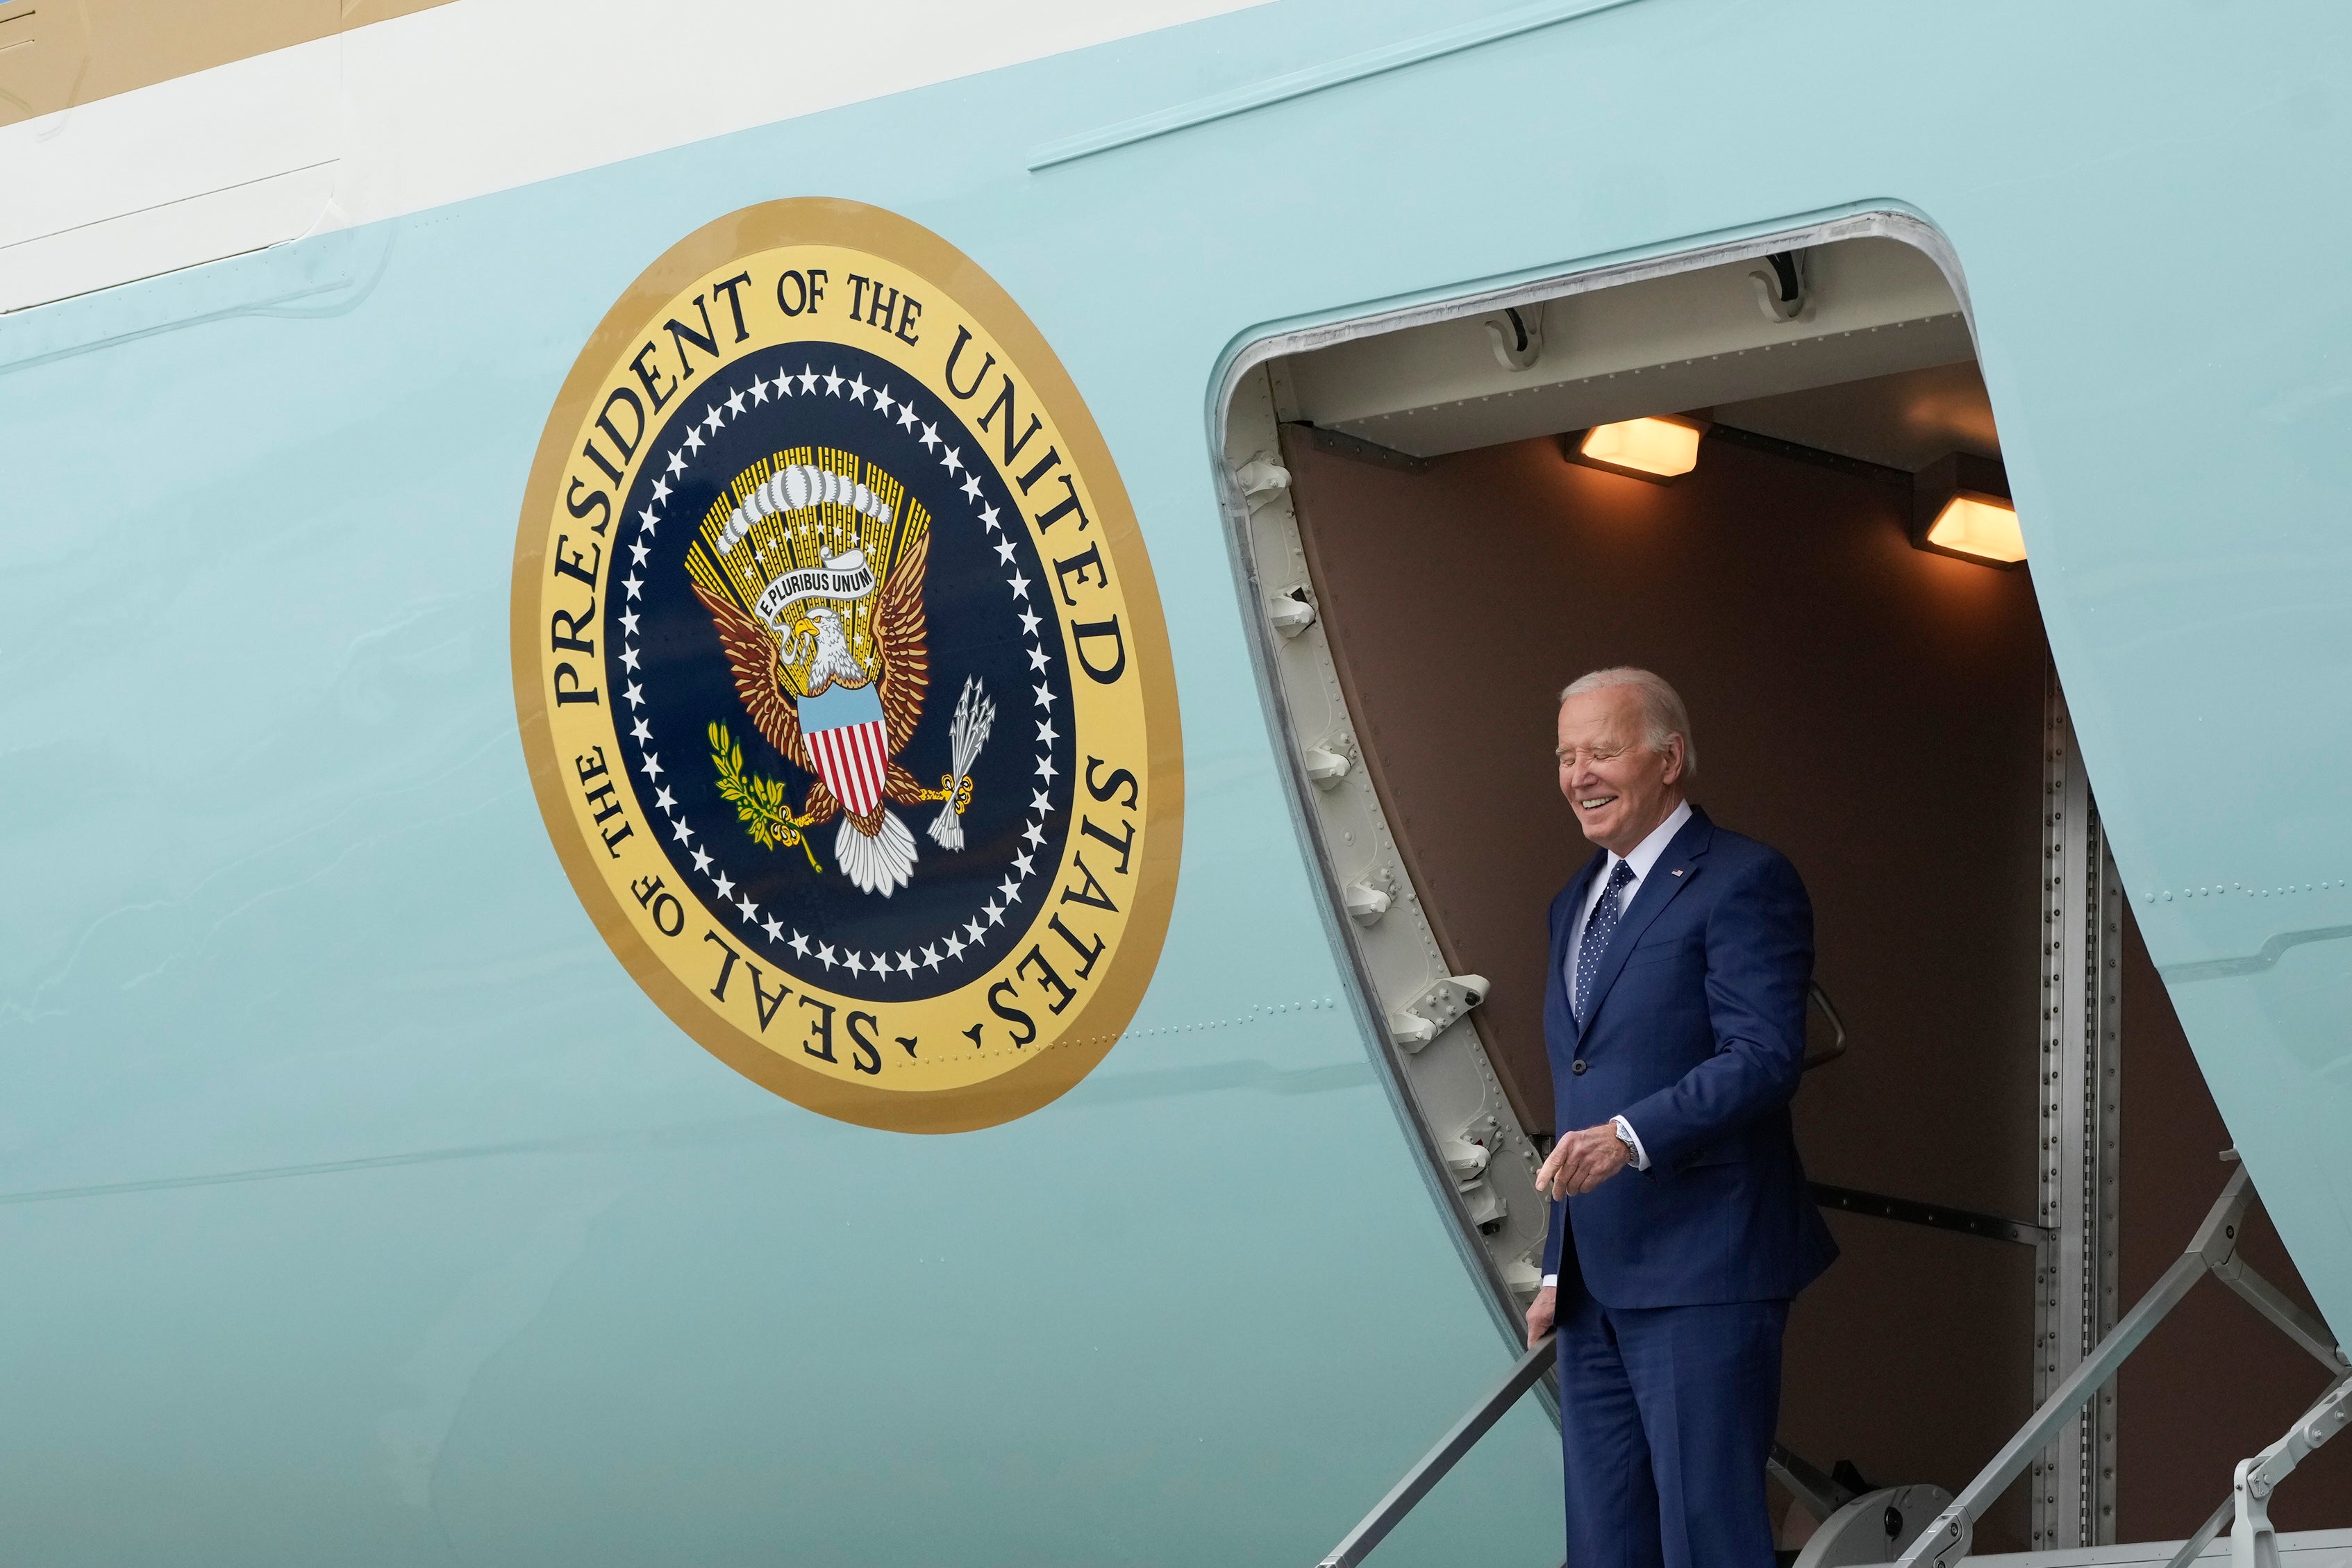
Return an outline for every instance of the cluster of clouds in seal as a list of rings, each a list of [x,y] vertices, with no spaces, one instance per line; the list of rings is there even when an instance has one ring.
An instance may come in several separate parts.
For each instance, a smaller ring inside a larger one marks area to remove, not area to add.
[[[758,521],[776,513],[803,510],[827,502],[846,506],[887,526],[893,517],[892,509],[866,486],[833,470],[811,465],[790,465],[779,469],[734,509],[717,540],[721,552],[731,550]]]

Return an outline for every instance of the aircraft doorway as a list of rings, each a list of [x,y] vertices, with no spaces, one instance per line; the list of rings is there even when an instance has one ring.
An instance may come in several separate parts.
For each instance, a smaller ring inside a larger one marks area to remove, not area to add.
[[[2003,562],[2000,443],[1958,293],[1915,229],[1889,218],[1465,308],[1299,339],[1236,377],[1225,435],[1241,556],[1302,809],[1399,1104],[1506,1325],[1533,1289],[1544,1218],[1528,1176],[1553,1129],[1541,1021],[1545,907],[1590,854],[1556,791],[1550,724],[1559,686],[1588,668],[1632,663],[1665,674],[1689,703],[1700,765],[1691,795],[1718,821],[1782,849],[1803,874],[1815,906],[1819,1028],[1795,1110],[1800,1144],[1844,1254],[1791,1316],[1781,1437],[1790,1451],[1878,1487],[1923,1482],[1958,1492],[2177,1253],[2225,1179],[2222,1129],[2131,921],[2045,642],[2029,562]],[[1979,1552],[2187,1536],[2228,1488],[2231,1464],[2265,1444],[2316,1392],[2311,1363],[2264,1331],[2204,1308],[2167,1325],[2166,1354],[2135,1360],[1977,1523]],[[2295,1483],[2302,1522],[2352,1518],[2352,1454],[2329,1453]],[[1984,505],[1976,536],[1928,532],[1955,494]],[[2255,1242],[2261,1269],[2299,1293],[2282,1250]],[[1781,1543],[1800,1547],[1813,1519],[1791,1500]],[[2225,1394],[2198,1369],[2218,1358],[2245,1370]]]

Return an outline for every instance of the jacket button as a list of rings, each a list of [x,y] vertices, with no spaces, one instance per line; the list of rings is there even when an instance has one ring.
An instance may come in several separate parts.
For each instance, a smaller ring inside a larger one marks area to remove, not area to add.
[[[1587,1071],[1587,1064],[1581,1058],[1573,1061],[1571,1065],[1571,1073],[1577,1075],[1581,1075]]]

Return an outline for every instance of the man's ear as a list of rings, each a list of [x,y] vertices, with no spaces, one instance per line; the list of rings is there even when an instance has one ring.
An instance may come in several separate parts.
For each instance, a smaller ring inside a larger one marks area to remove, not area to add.
[[[1685,738],[1677,732],[1669,735],[1664,750],[1665,763],[1663,776],[1664,782],[1670,784],[1677,784],[1682,777],[1685,752]]]

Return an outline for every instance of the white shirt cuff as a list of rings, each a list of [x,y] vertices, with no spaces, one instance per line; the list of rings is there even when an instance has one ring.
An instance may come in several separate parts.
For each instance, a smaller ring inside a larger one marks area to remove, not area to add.
[[[1558,1274],[1543,1274],[1540,1283],[1542,1289],[1556,1289],[1558,1281]]]
[[[1634,1169],[1644,1172],[1650,1168],[1650,1162],[1637,1132],[1622,1114],[1612,1119],[1621,1136],[1633,1152],[1631,1162]]]

